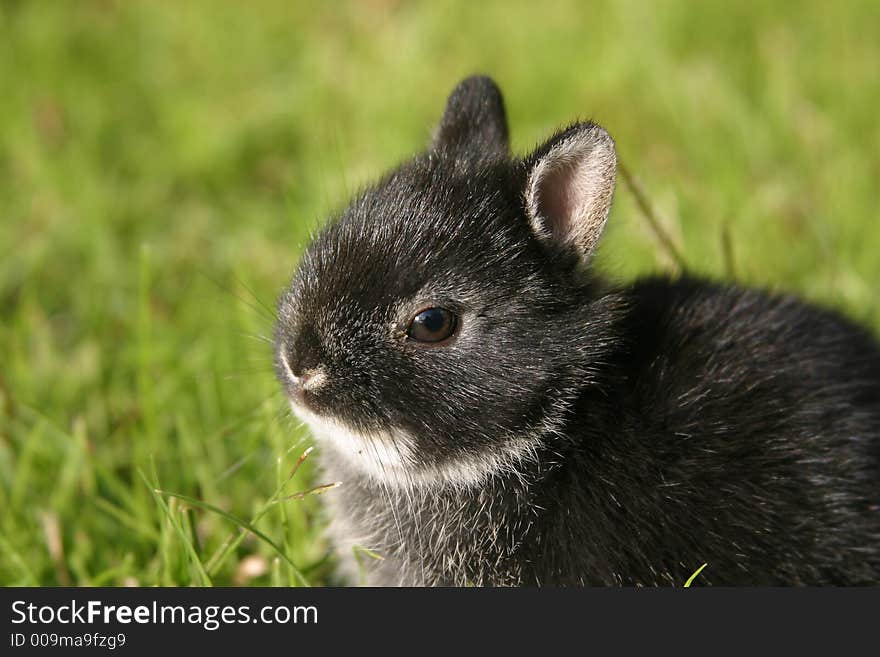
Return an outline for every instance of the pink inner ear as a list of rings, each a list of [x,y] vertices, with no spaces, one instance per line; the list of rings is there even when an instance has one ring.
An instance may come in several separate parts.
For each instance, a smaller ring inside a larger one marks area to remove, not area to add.
[[[587,201],[588,192],[582,180],[586,171],[585,162],[562,159],[548,164],[540,173],[535,196],[537,216],[541,218],[545,229],[553,240],[562,243],[569,243],[575,239],[578,224]]]
[[[528,202],[531,221],[537,236],[565,247],[573,246],[586,258],[599,241],[604,228],[613,193],[616,164],[613,142],[599,138],[592,132],[562,142],[537,163],[532,173],[528,189]]]

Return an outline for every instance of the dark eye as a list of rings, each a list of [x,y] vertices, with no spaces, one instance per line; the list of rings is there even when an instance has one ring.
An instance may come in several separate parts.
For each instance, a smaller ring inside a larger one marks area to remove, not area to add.
[[[416,341],[426,343],[437,343],[449,338],[455,331],[457,319],[453,313],[443,308],[428,308],[418,313],[412,320],[407,331],[407,336]]]

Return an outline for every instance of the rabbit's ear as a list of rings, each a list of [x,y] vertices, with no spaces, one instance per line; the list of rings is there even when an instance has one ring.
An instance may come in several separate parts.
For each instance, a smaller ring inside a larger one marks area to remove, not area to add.
[[[567,250],[574,250],[582,261],[587,261],[598,243],[604,229],[612,202],[616,175],[616,154],[613,140],[603,128],[593,123],[578,123],[560,132],[535,151],[526,161],[529,172],[525,194],[526,208],[533,231],[541,240]]]
[[[481,159],[494,156],[506,156],[509,149],[509,133],[503,99],[500,90],[491,78],[484,76],[472,76],[459,83],[448,98],[444,113],[433,138],[432,148],[436,151],[467,159]]]

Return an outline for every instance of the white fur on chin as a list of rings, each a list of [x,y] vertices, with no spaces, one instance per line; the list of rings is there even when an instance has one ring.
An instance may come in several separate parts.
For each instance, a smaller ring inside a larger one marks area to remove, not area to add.
[[[307,409],[291,403],[292,412],[306,424],[320,445],[330,449],[352,467],[380,483],[401,487],[434,487],[447,485],[462,488],[482,484],[492,475],[503,472],[516,473],[523,462],[534,461],[540,439],[538,435],[512,438],[502,446],[488,447],[480,452],[437,465],[425,465],[416,457],[417,441],[408,433],[398,430],[383,432],[359,433],[331,418],[318,415]]]

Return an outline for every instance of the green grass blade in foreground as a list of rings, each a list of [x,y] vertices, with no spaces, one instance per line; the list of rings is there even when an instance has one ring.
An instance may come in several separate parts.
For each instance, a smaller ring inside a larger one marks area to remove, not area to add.
[[[285,486],[291,481],[313,450],[310,446],[301,455],[284,482],[279,485],[274,492],[259,510],[252,517],[249,525],[254,525],[277,501]],[[245,532],[240,531],[237,535],[230,535],[221,545],[208,561],[208,573],[215,574],[226,559],[238,546],[245,536]]]
[[[685,588],[689,588],[698,575],[707,567],[707,563],[703,563],[687,580],[684,585]]]
[[[191,505],[217,514],[235,524],[244,530],[251,533],[258,538],[274,549],[279,556],[291,567],[296,577],[303,586],[310,586],[307,580],[298,568],[286,554],[283,549],[270,538],[252,525],[217,507],[208,503],[198,500],[189,496],[159,489],[153,489],[155,494],[160,495],[165,495],[179,499]]]
[[[367,574],[365,556],[377,561],[383,561],[385,558],[376,552],[357,544],[352,547],[352,552],[358,567],[358,575],[360,586],[366,586],[367,582]]]
[[[172,513],[169,507],[161,497],[162,492],[151,485],[149,481],[143,473],[139,470],[139,474],[144,482],[149,488],[157,504],[168,519],[185,548],[195,567],[201,581],[201,586],[212,586],[212,582],[201,561],[201,560],[185,530],[175,521]]]

